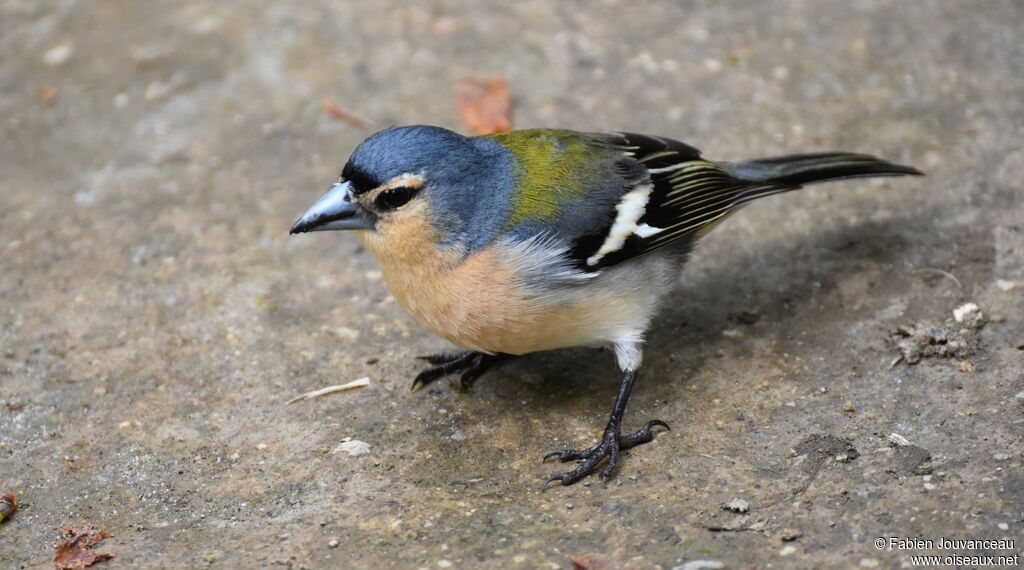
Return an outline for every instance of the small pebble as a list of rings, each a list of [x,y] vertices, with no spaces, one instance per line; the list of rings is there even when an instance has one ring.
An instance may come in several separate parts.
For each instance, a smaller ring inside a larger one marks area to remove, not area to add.
[[[1008,523],[998,523],[998,525],[997,525],[999,529],[1005,531],[1009,529],[1009,527]]]
[[[746,500],[739,498],[734,498],[722,507],[724,511],[725,510],[740,513],[745,513],[749,511],[749,504]]]
[[[43,58],[44,63],[49,66],[58,66],[66,62],[69,58],[72,52],[71,47],[66,44],[60,44],[49,49],[44,53]]]
[[[787,545],[780,550],[779,553],[780,556],[788,556],[797,552],[797,548],[792,545]]]
[[[335,539],[333,539],[328,542],[328,546],[331,548],[335,548],[339,545],[339,541]]]
[[[712,73],[717,73],[722,69],[723,65],[719,60],[711,58],[707,58],[702,62],[705,69]]]
[[[339,445],[334,451],[335,453],[339,452],[344,452],[351,456],[357,456],[370,453],[370,444],[362,441],[353,439],[353,440],[346,441]]]
[[[784,528],[780,533],[780,539],[784,542],[790,542],[795,540],[801,537],[802,533],[800,530],[791,528]]]
[[[1012,290],[1018,286],[1018,283],[1016,282],[1003,279],[997,279],[995,283],[996,288],[1003,292],[1007,292]]]
[[[997,461],[1004,461],[1009,459],[1010,458],[1009,454],[1005,453],[994,453],[993,458]]]
[[[717,570],[724,569],[725,567],[724,563],[716,560],[693,560],[673,568],[672,570]]]
[[[963,322],[968,317],[980,311],[978,305],[972,302],[970,303],[966,303],[954,309],[953,314],[956,322]]]
[[[906,438],[899,434],[891,433],[888,437],[888,441],[892,444],[899,447],[904,447],[910,445],[910,442]]]
[[[357,330],[349,327],[341,326],[333,329],[331,331],[334,335],[340,339],[352,342],[357,341],[361,333]]]
[[[148,102],[152,102],[161,100],[171,93],[172,87],[169,83],[158,81],[152,81],[147,86],[144,93],[144,99]]]

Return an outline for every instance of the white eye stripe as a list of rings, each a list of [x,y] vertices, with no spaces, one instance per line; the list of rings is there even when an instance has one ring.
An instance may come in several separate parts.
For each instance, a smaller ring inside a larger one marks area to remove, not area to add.
[[[383,188],[409,187],[417,189],[422,188],[425,182],[424,177],[420,174],[404,173],[393,178],[383,185]]]

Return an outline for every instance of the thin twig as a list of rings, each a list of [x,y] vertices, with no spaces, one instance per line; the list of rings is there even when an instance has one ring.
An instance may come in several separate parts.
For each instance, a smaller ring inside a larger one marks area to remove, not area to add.
[[[286,406],[299,401],[312,399],[338,392],[342,392],[370,386],[370,380],[367,376],[360,379],[341,385],[327,387],[302,394],[286,402]]]
[[[961,289],[963,289],[963,286],[959,280],[955,276],[948,272],[939,269],[933,268],[921,268],[913,271],[912,273],[930,273],[937,274],[950,279]]]

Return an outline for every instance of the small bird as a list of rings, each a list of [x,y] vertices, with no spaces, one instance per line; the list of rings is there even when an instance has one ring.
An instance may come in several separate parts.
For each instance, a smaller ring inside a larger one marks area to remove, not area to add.
[[[413,390],[448,374],[459,373],[465,389],[500,358],[567,347],[611,345],[622,375],[610,418],[598,441],[586,449],[553,451],[543,458],[579,462],[572,470],[550,476],[543,482],[570,485],[599,470],[602,481],[609,479],[622,451],[654,440],[654,427],[669,428],[663,420],[651,420],[637,431],[623,435],[622,419],[641,364],[643,338],[662,299],[675,283],[696,241],[741,207],[758,198],[799,189],[805,184],[855,177],[921,175],[919,170],[863,154],[827,152],[733,162],[707,161],[696,148],[669,138],[627,133],[590,133],[550,129],[521,130],[470,138],[434,125],[390,128],[372,135],[355,149],[336,183],[290,228],[292,233],[350,229],[377,259],[385,281],[399,304],[427,329],[464,350],[421,357],[432,365],[414,378]]]

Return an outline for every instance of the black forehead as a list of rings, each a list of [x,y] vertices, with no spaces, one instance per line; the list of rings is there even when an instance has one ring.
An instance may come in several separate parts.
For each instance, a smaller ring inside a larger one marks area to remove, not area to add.
[[[351,183],[352,192],[356,195],[362,194],[368,192],[384,183],[384,181],[378,179],[370,174],[365,170],[357,166],[351,161],[345,165],[341,174],[341,178]]]

